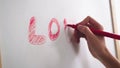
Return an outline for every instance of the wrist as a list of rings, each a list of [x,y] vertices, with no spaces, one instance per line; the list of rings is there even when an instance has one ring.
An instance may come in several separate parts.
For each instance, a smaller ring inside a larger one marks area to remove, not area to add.
[[[100,57],[99,55],[99,60],[108,68],[119,68],[120,66],[120,62],[114,57],[113,57],[111,53],[106,49],[106,50]]]

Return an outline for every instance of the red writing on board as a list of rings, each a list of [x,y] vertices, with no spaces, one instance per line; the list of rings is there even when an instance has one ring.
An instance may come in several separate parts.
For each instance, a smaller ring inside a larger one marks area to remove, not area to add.
[[[35,24],[36,22],[35,17],[31,17],[29,27],[29,34],[28,32],[29,36],[28,34],[29,42],[34,45],[38,45],[43,44],[46,40],[45,41],[45,36],[43,35],[37,35],[35,34],[36,30],[36,25]]]
[[[53,18],[50,22],[48,27],[49,37],[52,41],[53,40],[57,39],[58,35],[59,37],[60,30],[60,26],[57,20],[58,19]],[[54,34],[52,33],[51,28],[53,23],[55,23],[57,25],[58,31]]]
[[[46,41],[46,36],[44,35],[36,35],[35,31],[36,33],[36,23],[35,25],[36,21],[35,17],[31,17],[29,25],[28,36],[29,43],[30,43],[34,45],[40,45],[45,43]],[[51,41],[53,41],[57,39],[60,33],[60,26],[58,21],[56,20],[58,19],[52,18],[48,26],[48,33],[50,34],[48,34]],[[57,27],[58,30],[57,31],[54,35],[52,32],[51,29],[53,23],[55,23]],[[64,19],[64,29],[66,29],[66,23],[67,25],[66,19]]]

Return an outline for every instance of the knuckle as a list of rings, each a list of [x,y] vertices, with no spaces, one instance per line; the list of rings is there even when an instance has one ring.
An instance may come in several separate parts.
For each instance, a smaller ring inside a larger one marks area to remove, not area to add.
[[[89,28],[86,26],[85,25],[83,29],[84,33],[88,33]]]

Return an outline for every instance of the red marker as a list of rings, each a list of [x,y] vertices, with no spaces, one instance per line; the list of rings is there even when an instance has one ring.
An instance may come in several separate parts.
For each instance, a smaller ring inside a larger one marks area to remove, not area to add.
[[[120,40],[120,35],[115,34],[107,32],[101,30],[93,29],[95,28],[90,28],[90,29],[93,33],[97,35],[104,36],[116,39]],[[77,26],[79,25],[70,24],[68,24],[66,25],[75,29],[77,29]]]

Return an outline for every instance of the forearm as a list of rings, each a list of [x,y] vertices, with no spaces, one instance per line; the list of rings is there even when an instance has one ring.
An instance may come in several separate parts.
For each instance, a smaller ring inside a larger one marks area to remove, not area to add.
[[[103,53],[102,57],[101,55],[99,59],[106,67],[107,68],[120,68],[120,63],[116,58],[111,55],[111,53],[107,50]]]

